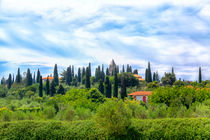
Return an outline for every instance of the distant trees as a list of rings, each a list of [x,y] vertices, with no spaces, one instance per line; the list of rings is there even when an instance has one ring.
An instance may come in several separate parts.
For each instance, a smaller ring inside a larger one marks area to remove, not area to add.
[[[49,77],[48,75],[46,82],[46,95],[50,95],[50,86]]]
[[[106,76],[105,81],[105,94],[107,98],[111,98],[112,91],[111,86],[111,84],[108,76]]]
[[[19,67],[17,72],[16,79],[16,83],[21,83],[22,78],[20,73],[20,69]]]
[[[68,68],[67,66],[66,75],[66,79],[65,77],[66,81],[66,84],[70,86],[70,85],[72,81],[72,70],[70,65]]]
[[[123,99],[127,96],[126,85],[126,81],[124,75],[121,79],[121,99],[122,99],[125,100]]]
[[[43,89],[42,76],[40,74],[39,87],[39,96],[42,97],[43,97]]]
[[[162,78],[161,80],[163,85],[165,86],[166,85],[173,85],[173,84],[176,80],[175,74],[169,73],[165,73],[165,74]]]
[[[113,92],[113,96],[117,98],[118,96],[118,80],[117,73],[117,69],[115,67],[114,76],[114,85]]]
[[[56,86],[54,80],[51,82],[50,89],[50,95],[51,97],[55,95],[56,91]]]
[[[28,86],[32,85],[32,75],[29,68],[27,69],[26,78],[26,86]]]
[[[81,83],[81,68],[78,68],[78,82]]]
[[[198,82],[201,83],[202,82],[202,78],[201,67],[199,67],[199,75]]]
[[[57,64],[55,64],[54,69],[54,76],[53,74],[54,78],[54,82],[57,87],[59,84],[59,79],[57,67]]]
[[[90,82],[90,74],[89,67],[86,68],[85,81],[85,87],[89,89],[91,87]]]
[[[11,74],[9,74],[8,83],[8,89],[10,89],[12,85],[12,78]]]
[[[99,83],[98,89],[103,95],[104,93],[104,85],[102,80],[100,80]]]
[[[145,71],[145,81],[148,82],[152,82],[152,75],[151,71],[150,62],[148,62],[148,67]]]
[[[57,94],[65,95],[63,94],[65,94],[65,90],[63,86],[60,84],[58,89]]]
[[[37,72],[36,83],[39,83],[40,79],[40,70],[38,68]]]

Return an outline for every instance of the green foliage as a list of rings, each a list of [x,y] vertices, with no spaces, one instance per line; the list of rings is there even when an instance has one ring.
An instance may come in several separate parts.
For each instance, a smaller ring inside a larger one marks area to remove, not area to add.
[[[176,80],[173,84],[174,86],[181,87],[186,85],[186,82],[179,80],[177,82]]]
[[[149,101],[152,103],[164,103],[168,106],[178,106],[183,105],[189,108],[192,103],[197,102],[202,102],[208,99],[210,99],[210,90],[208,89],[202,88],[184,87],[176,88],[178,87],[160,87],[162,88],[155,89],[152,94],[152,95],[149,96]]]
[[[4,98],[5,97],[6,97],[8,90],[4,85],[0,85],[0,97]]]
[[[96,123],[97,127],[101,128],[106,130],[108,134],[115,136],[121,135],[125,135],[126,134],[126,130],[130,124],[131,114],[130,110],[127,109],[122,100],[107,100],[105,103],[100,106],[97,110],[96,115],[94,119]]]
[[[174,85],[172,84],[176,81],[176,77],[175,74],[169,73],[165,73],[165,75],[163,76],[161,80],[163,85],[165,86],[168,85]]]
[[[85,77],[85,87],[89,89],[91,87],[90,82],[90,72],[89,67],[86,68]]]
[[[156,81],[154,81],[147,84],[147,89],[150,90],[160,87],[159,83]]]
[[[65,90],[63,86],[60,84],[58,89],[57,94],[65,95],[63,94],[65,94]]]
[[[105,81],[105,94],[107,98],[111,98],[112,95],[111,84],[108,76],[106,76]]]
[[[121,81],[123,77],[124,77],[126,81],[126,86],[128,87],[132,87],[140,85],[139,84],[139,83],[138,79],[134,77],[132,73],[121,73],[117,76],[119,77],[118,83],[119,81],[119,86],[121,86]]]

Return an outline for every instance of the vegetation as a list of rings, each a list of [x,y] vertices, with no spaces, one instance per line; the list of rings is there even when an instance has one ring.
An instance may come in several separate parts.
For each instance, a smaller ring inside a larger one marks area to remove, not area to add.
[[[118,65],[110,75],[108,67],[105,74],[103,65],[96,68],[95,75],[91,77],[91,63],[86,67],[78,68],[77,74],[74,73],[74,66],[70,66],[60,74],[60,78],[55,64],[53,77],[44,79],[38,69],[36,79],[32,75],[30,69],[27,69],[26,77],[22,76],[19,67],[15,80],[10,73],[8,79],[2,78],[0,88],[0,139],[208,139],[210,136],[209,132],[210,120],[210,81],[192,82],[177,80],[173,67],[171,73],[165,73],[160,82],[160,78],[157,72],[153,72],[153,79],[152,75],[150,63],[148,63],[147,74],[147,81],[138,81],[133,74],[138,74],[137,70],[132,71],[132,67],[128,64],[125,72],[124,65],[120,73]],[[141,101],[137,101],[126,95],[137,90],[148,90],[153,92],[149,97],[149,102],[145,103]]]

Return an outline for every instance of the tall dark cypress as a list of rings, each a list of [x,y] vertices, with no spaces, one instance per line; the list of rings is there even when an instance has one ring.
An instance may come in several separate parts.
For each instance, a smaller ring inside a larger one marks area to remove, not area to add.
[[[103,83],[105,79],[104,67],[103,63],[102,65],[102,79]]]
[[[18,68],[18,71],[16,77],[16,83],[21,83],[22,77],[21,79],[20,68]]]
[[[124,64],[122,67],[122,71],[124,74],[125,71]]]
[[[12,80],[12,85],[14,82],[14,75],[13,73]]]
[[[28,67],[26,77],[26,86],[28,86],[32,85],[32,74],[30,73],[30,69]]]
[[[78,68],[78,82],[81,83],[81,68]]]
[[[133,74],[138,74],[138,70],[136,68],[133,72]]]
[[[106,76],[105,81],[105,94],[107,98],[111,98],[111,84],[109,80],[109,78],[110,77]]]
[[[9,74],[8,83],[8,89],[10,89],[12,85],[12,78],[11,74]]]
[[[198,80],[200,84],[202,81],[202,76],[201,67],[199,67],[199,79]]]
[[[148,62],[148,82],[152,82],[152,75],[150,66],[150,62]]]
[[[174,74],[174,68],[172,66],[172,74]]]
[[[39,83],[40,79],[40,70],[38,68],[37,72],[37,76],[36,83]]]
[[[146,67],[145,74],[145,81],[148,82],[148,69]]]
[[[33,80],[33,84],[37,83],[36,82],[35,76],[35,72],[34,71]]]
[[[121,99],[123,99],[124,101],[124,99],[127,95],[126,91],[127,93],[126,88],[126,81],[124,75],[121,79]]]
[[[55,95],[56,91],[56,86],[54,80],[51,82],[50,89],[50,95],[51,97]]]
[[[50,86],[49,77],[48,75],[46,82],[46,95],[50,95]]]
[[[113,92],[113,96],[117,98],[118,96],[118,80],[117,73],[117,69],[115,67],[114,76],[114,85]]]
[[[153,81],[156,81],[156,73],[154,71],[153,76]]]
[[[89,67],[88,65],[89,71],[89,75],[91,78],[91,63],[89,61]]]
[[[74,65],[72,65],[72,72],[71,70],[72,74],[72,80],[74,76],[75,76],[74,71]]]
[[[70,65],[68,68],[67,66],[66,77],[66,84],[69,85],[70,85],[70,84],[72,81],[72,70]]]
[[[42,97],[43,97],[43,89],[42,76],[40,74],[39,87],[39,96]]]
[[[100,80],[99,83],[98,89],[103,95],[104,93],[104,85],[102,80]]]
[[[109,76],[110,75],[109,70],[107,67],[106,72],[106,76]]]
[[[64,87],[60,84],[59,88],[58,89],[57,94],[59,94],[64,95],[65,93],[65,91]]]
[[[85,72],[86,74],[85,69],[83,66],[82,71],[82,80],[81,78],[82,82],[83,86],[85,83]]]
[[[54,71],[54,78],[53,76],[55,84],[57,87],[59,84],[59,79],[58,75],[57,64],[55,64]]]
[[[90,76],[89,67],[86,68],[85,82],[85,87],[89,89],[91,87],[90,82]]]

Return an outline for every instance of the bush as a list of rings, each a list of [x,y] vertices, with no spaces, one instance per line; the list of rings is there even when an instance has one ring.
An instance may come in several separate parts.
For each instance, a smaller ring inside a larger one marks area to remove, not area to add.
[[[148,111],[148,117],[153,119],[160,118],[165,118],[167,115],[167,106],[164,104],[151,104],[150,106],[149,104]]]
[[[108,100],[97,109],[96,115],[94,119],[96,123],[97,127],[101,128],[106,130],[107,133],[114,136],[125,135],[127,131],[126,130],[130,124],[131,113],[126,107],[122,100],[113,99],[111,100],[112,99]]]
[[[80,139],[84,139],[82,140],[88,139],[122,139],[143,140],[148,139],[157,140],[155,139],[169,140],[173,139],[177,140],[181,140],[185,139],[189,140],[202,139],[206,139],[206,140],[210,138],[210,119],[159,119],[145,120],[135,119],[131,121],[131,125],[126,129],[124,129],[126,135],[122,137],[116,135],[115,138],[111,135],[107,135],[106,131],[103,129],[98,129],[98,127],[95,127],[94,121],[75,121],[71,122],[49,121],[29,121],[7,122],[0,122],[0,139],[17,139],[26,140],[30,139],[34,140],[38,139],[51,140],[59,140]]]
[[[53,119],[55,115],[56,111],[54,107],[50,106],[45,106],[43,111],[43,115],[45,119]]]

